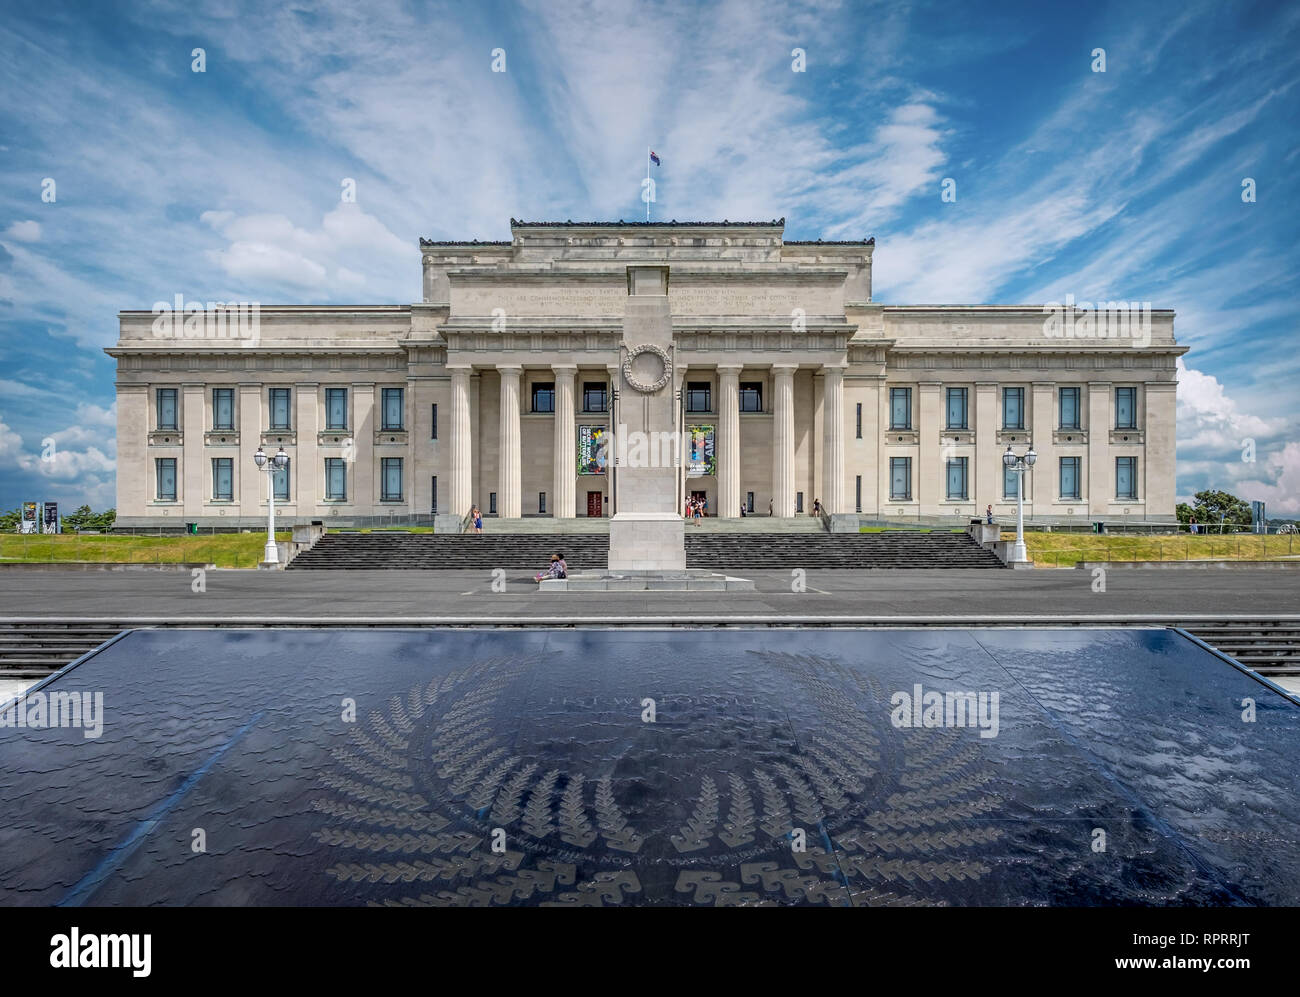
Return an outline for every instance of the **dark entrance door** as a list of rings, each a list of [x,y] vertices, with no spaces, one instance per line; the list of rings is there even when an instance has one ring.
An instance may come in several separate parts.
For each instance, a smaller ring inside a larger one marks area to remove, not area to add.
[[[587,491],[587,516],[591,518],[598,518],[603,516],[602,492],[597,491]]]
[[[691,491],[691,498],[703,501],[707,500],[707,491]],[[707,505],[705,507],[703,515],[708,515],[709,511]]]

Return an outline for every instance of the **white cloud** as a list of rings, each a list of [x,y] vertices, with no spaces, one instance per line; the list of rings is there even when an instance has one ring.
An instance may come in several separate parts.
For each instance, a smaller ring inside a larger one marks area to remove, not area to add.
[[[4,232],[3,237],[20,242],[36,242],[40,240],[42,232],[40,223],[33,220],[14,221]]]
[[[1216,378],[1186,366],[1180,358],[1177,410],[1179,434],[1177,450],[1180,500],[1189,501],[1192,494],[1206,488],[1226,490],[1246,500],[1266,500],[1270,515],[1295,515],[1300,512],[1300,444],[1295,443],[1293,426],[1287,419],[1262,417],[1243,410]]]
[[[71,425],[48,435],[29,449],[21,435],[0,419],[0,470],[18,471],[27,500],[41,499],[89,504],[98,509],[111,507],[115,501],[115,405],[108,408],[84,403],[78,405]]]

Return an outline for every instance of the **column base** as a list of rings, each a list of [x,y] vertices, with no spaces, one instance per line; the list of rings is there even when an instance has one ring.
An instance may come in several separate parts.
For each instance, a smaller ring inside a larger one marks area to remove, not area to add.
[[[672,513],[643,513],[619,512],[610,521],[610,542],[609,571],[685,571],[684,522],[682,517]]]

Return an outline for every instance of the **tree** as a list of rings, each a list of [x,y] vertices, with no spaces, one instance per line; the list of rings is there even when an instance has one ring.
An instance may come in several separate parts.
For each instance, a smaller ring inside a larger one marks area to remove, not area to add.
[[[1179,502],[1176,507],[1176,518],[1179,523],[1185,525],[1189,524],[1193,509],[1190,504]]]
[[[83,504],[73,512],[65,514],[62,518],[63,530],[75,532],[93,528],[88,524],[94,515],[89,505]]]
[[[17,532],[21,518],[21,508],[16,508],[10,511],[0,513],[0,532]]]
[[[1225,529],[1233,527],[1249,527],[1251,522],[1251,506],[1243,500],[1224,491],[1208,489],[1195,494],[1194,499],[1195,506],[1194,510],[1198,523],[1210,527],[1216,527],[1222,521]]]

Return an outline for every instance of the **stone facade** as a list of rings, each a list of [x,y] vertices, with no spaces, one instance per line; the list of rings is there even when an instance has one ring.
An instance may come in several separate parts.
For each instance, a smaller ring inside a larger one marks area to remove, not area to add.
[[[680,428],[713,426],[716,468],[700,477],[678,472],[678,507],[692,491],[706,494],[710,515],[738,516],[743,505],[760,515],[807,515],[817,499],[828,512],[872,520],[963,522],[991,503],[997,516],[1015,515],[1000,455],[1032,443],[1040,459],[1026,487],[1026,515],[1037,521],[1174,521],[1176,343],[1171,310],[1149,310],[1141,335],[1098,335],[1084,311],[1061,310],[1070,332],[1052,326],[1045,306],[883,305],[871,301],[873,242],[792,242],[783,240],[784,223],[529,223],[513,220],[510,242],[422,242],[423,301],[405,306],[260,306],[236,331],[229,307],[215,306],[171,317],[161,309],[120,312],[120,339],[107,353],[117,359],[118,443],[117,508],[121,525],[265,525],[267,480],[251,461],[258,444],[290,455],[275,506],[285,522],[358,523],[375,517],[440,515],[448,528],[474,505],[503,517],[614,515],[609,475],[578,473],[578,441],[584,427],[619,430],[619,380],[633,269],[639,264],[667,268],[672,337],[669,368]]]

